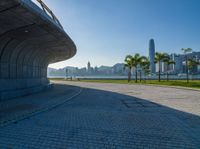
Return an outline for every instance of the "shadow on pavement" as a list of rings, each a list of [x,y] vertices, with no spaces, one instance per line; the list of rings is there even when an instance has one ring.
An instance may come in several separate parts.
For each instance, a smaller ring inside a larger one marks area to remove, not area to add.
[[[143,99],[108,91],[84,88],[81,94],[68,102],[52,110],[36,115],[29,119],[23,120],[16,124],[12,124],[6,127],[0,129],[1,134],[0,137],[0,147],[19,147],[23,144],[25,148],[29,148],[33,143],[35,148],[46,148],[50,147],[63,148],[95,148],[93,147],[102,148],[159,148],[196,148],[196,149],[200,148],[200,118],[199,116],[184,112]],[[62,85],[56,84],[55,86],[61,89],[66,87],[68,85]],[[31,138],[27,139],[27,135],[31,135]],[[16,133],[20,137],[16,138]],[[12,144],[13,141],[16,144]]]

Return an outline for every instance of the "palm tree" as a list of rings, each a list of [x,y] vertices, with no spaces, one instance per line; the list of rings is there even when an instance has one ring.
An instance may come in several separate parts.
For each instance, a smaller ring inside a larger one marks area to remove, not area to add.
[[[132,81],[131,80],[131,71],[133,67],[132,62],[133,57],[131,55],[127,55],[124,61],[125,61],[124,67],[127,68],[128,68],[128,82]]]
[[[149,74],[150,70],[149,66],[150,68],[150,62],[148,58],[144,56],[143,55],[140,65],[144,73],[145,77],[145,82],[146,80],[146,75]]]
[[[141,55],[139,64],[140,68],[139,70],[140,76],[140,83],[142,80],[142,72],[146,66],[149,60],[148,59],[146,56],[142,56]]]
[[[193,52],[192,51],[192,49],[190,48],[183,48],[180,50],[182,50],[185,56],[186,64],[185,63],[186,69],[187,79],[187,83],[189,83],[189,78],[188,65],[188,60],[187,53]]]
[[[127,55],[125,59],[125,67],[128,67],[129,68],[129,72],[128,75],[130,79],[131,73],[131,69],[134,68],[135,68],[135,82],[137,83],[138,78],[137,80],[138,74],[138,66],[139,66],[141,62],[144,57],[143,56],[139,56],[141,55],[137,53],[135,55],[131,56],[132,55]]]
[[[140,56],[140,54],[136,53],[137,54],[133,55],[132,64],[133,64],[133,68],[135,68],[135,81],[137,84],[138,67],[141,63],[142,59],[143,61],[144,56]]]
[[[196,66],[200,63],[193,59],[188,59],[187,66],[188,70],[191,72],[194,70],[195,66]]]
[[[175,61],[171,60],[169,56],[167,57],[166,58],[164,61],[167,65],[168,68],[171,64],[175,64]],[[169,81],[169,76],[168,69],[166,75],[167,73],[167,81]]]
[[[168,54],[164,53],[162,53],[156,52],[155,55],[155,63],[158,63],[158,79],[159,83],[161,79],[160,78],[161,72],[160,68],[161,66],[161,62],[166,61],[164,60],[168,58]]]

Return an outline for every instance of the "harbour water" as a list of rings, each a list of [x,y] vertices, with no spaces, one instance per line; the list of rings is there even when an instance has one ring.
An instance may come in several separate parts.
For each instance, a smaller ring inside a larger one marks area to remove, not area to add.
[[[93,76],[66,76],[68,77],[64,76],[48,76],[48,78],[62,78],[60,79],[65,78],[80,79],[120,79],[124,80],[122,79],[127,79],[127,76],[117,76],[109,75],[105,76],[101,75],[102,76],[95,75]],[[169,79],[174,80],[182,80],[186,79],[186,75],[169,75]],[[158,76],[156,75],[152,76],[145,76],[147,77],[143,76],[140,78],[150,80],[152,80],[150,79],[154,80],[158,78]],[[192,80],[200,80],[200,75],[189,75],[189,79]],[[165,75],[161,75],[161,79],[165,80],[166,78],[167,80],[167,76]],[[136,78],[134,77],[136,76],[132,76],[132,79]],[[138,76],[138,80],[140,77],[141,76]]]

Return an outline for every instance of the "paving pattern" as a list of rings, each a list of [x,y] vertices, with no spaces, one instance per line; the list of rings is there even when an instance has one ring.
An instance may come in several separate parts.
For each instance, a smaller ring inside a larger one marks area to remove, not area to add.
[[[23,119],[32,115],[38,114],[43,111],[53,108],[71,99],[71,98],[79,93],[80,89],[79,87],[63,85],[56,85],[56,86],[42,92],[29,96],[25,96],[20,98],[16,98],[11,100],[5,100],[0,102],[0,126],[4,126],[16,121]]]
[[[94,148],[118,148],[116,149],[127,148],[166,148],[170,149],[175,148],[196,149],[200,149],[200,118],[197,109],[189,112],[190,106],[180,106],[179,110],[177,105],[188,99],[183,99],[182,97],[187,95],[184,93],[192,94],[191,101],[194,101],[199,104],[200,94],[194,91],[165,88],[160,89],[155,87],[150,87],[125,85],[90,83],[82,83],[66,82],[66,84],[71,84],[84,87],[81,94],[78,96],[58,107],[31,117],[13,124],[0,128],[0,148],[19,149],[44,149],[60,149],[79,148],[83,149]],[[146,95],[140,93],[139,88],[143,88],[143,92],[149,93],[149,90],[160,90],[159,95]],[[175,101],[177,104],[173,108],[171,103],[173,97],[176,97]],[[173,90],[169,96],[165,96],[165,92]],[[171,101],[166,102],[164,98],[169,98]],[[145,96],[150,98],[144,99]]]

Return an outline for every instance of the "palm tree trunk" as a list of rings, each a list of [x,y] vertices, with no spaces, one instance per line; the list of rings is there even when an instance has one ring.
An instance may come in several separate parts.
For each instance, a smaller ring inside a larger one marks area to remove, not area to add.
[[[135,70],[135,81],[137,84],[137,67]]]
[[[187,83],[189,83],[189,77],[188,64],[187,55],[186,57],[186,69],[187,79]]]
[[[131,69],[128,73],[128,82],[132,81],[131,80]]]
[[[160,83],[160,69],[159,71],[159,79],[158,79]]]
[[[140,73],[140,83],[142,79],[141,80],[142,75],[141,74],[141,70]]]
[[[167,71],[167,81],[169,81],[169,75]]]
[[[159,69],[158,76],[159,74],[158,79],[159,83],[160,81],[160,63],[159,61],[158,68],[159,66]]]

